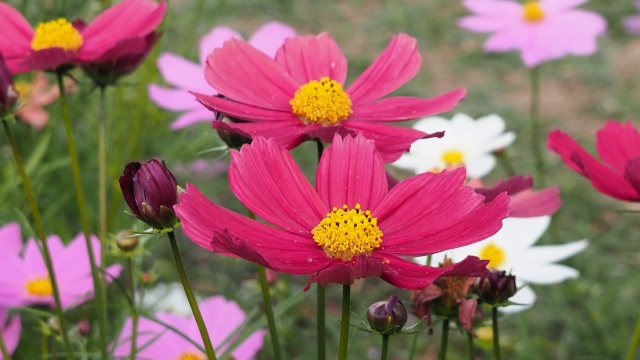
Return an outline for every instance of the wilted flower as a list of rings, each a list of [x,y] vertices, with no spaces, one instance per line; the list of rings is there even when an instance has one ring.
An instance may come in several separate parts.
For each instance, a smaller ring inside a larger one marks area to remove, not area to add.
[[[401,182],[389,191],[383,162],[372,141],[360,135],[356,137],[336,135],[330,148],[324,152],[318,166],[314,190],[287,150],[279,147],[274,140],[258,137],[239,151],[231,150],[230,187],[242,203],[258,216],[280,228],[269,226],[213,204],[189,183],[180,197],[180,203],[175,207],[187,236],[204,248],[224,255],[243,258],[281,272],[310,275],[308,286],[315,282],[325,285],[329,283],[351,284],[355,279],[376,276],[400,288],[414,289],[423,288],[440,276],[474,275],[484,272],[486,263],[471,257],[453,266],[442,268],[420,266],[403,258],[407,256],[425,255],[472,243],[496,233],[508,211],[508,200],[505,193],[486,205],[483,197],[464,185],[465,169],[421,174]]]
[[[485,202],[491,201],[498,195],[505,192],[509,195],[510,201],[510,211],[509,216],[514,217],[535,217],[548,215],[552,215],[561,205],[558,186],[549,187],[539,190],[533,190],[533,180],[531,176],[525,176],[517,175],[504,180],[498,181],[493,187],[489,188],[480,187],[474,190],[485,197]]]
[[[216,95],[217,91],[209,86],[203,76],[207,57],[214,49],[221,47],[224,42],[231,39],[243,39],[238,33],[227,27],[219,26],[214,28],[200,39],[199,48],[199,65],[172,53],[162,53],[157,60],[157,65],[164,80],[176,88],[168,88],[153,84],[148,86],[149,97],[160,107],[167,110],[186,112],[170,125],[173,130],[192,125],[199,122],[215,120],[213,114],[201,104],[194,100],[192,92]],[[248,41],[250,45],[263,52],[271,58],[275,57],[277,49],[283,44],[285,39],[290,38],[296,35],[292,28],[278,22],[271,22],[260,27]]]
[[[85,26],[82,21],[69,22],[64,17],[42,23],[34,30],[21,13],[6,3],[0,1],[0,16],[3,20],[3,35],[0,39],[0,52],[3,53],[12,72],[17,73],[33,70],[55,70],[64,65],[94,63],[101,63],[109,61],[116,61],[120,58],[139,54],[148,38],[160,23],[166,11],[166,4],[163,0],[159,4],[151,0],[125,0],[104,11],[89,24]]]
[[[11,354],[15,351],[19,343],[21,334],[21,321],[19,315],[14,315],[10,317],[6,308],[0,308],[0,331],[3,337],[7,351]],[[0,360],[4,360],[2,353],[0,353]]]
[[[451,110],[467,94],[463,88],[430,99],[404,96],[381,98],[397,89],[414,77],[420,68],[421,62],[416,39],[404,34],[397,35],[378,58],[348,87],[344,89],[347,72],[347,61],[339,47],[327,33],[314,36],[305,36],[286,40],[274,60],[248,44],[236,39],[230,40],[207,57],[205,78],[224,98],[209,95],[210,90],[204,93],[194,93],[200,102],[212,110],[248,122],[244,123],[213,122],[214,128],[230,130],[251,138],[262,136],[274,139],[282,147],[290,150],[311,137],[330,142],[336,133],[342,136],[360,134],[375,141],[376,148],[386,162],[394,161],[418,139],[442,135],[442,133],[428,134],[414,129],[398,126],[389,126],[384,123],[410,120]]]
[[[478,295],[479,300],[490,305],[507,305],[507,301],[516,293],[517,289],[515,276],[506,273],[506,271],[496,271],[494,270],[485,275],[479,277],[474,285],[474,292]]]
[[[396,295],[390,297],[387,301],[376,302],[369,307],[367,311],[367,319],[372,329],[385,335],[390,335],[400,331],[407,321],[407,312],[405,306]]]
[[[475,120],[466,114],[458,113],[450,120],[440,117],[430,117],[422,119],[415,123],[413,128],[427,133],[439,131],[445,131],[443,138],[419,140],[413,143],[408,153],[402,155],[393,165],[405,169],[410,170],[417,174],[429,171],[439,171],[461,167],[465,167],[468,178],[480,178],[489,173],[496,166],[496,158],[492,153],[505,148],[515,140],[515,134],[511,132],[504,132],[505,124],[502,118],[494,114],[482,117]]]
[[[143,164],[136,162],[129,163],[125,168],[122,175],[119,180],[120,185],[124,198],[134,215],[139,219],[156,229],[172,228],[179,222],[172,207],[178,203],[178,195],[177,182],[174,176],[167,168],[164,161],[153,159],[148,162]]]
[[[29,239],[23,249],[19,224],[11,223],[0,228],[0,238],[3,250],[0,254],[0,307],[16,307],[34,305],[41,305],[56,306],[52,294],[52,285],[42,256],[39,247],[34,239]],[[52,262],[58,285],[62,306],[66,308],[85,302],[93,297],[93,283],[87,249],[84,235],[79,234],[66,246],[57,235],[48,236],[47,240],[50,249]],[[118,265],[113,265],[106,268],[106,280],[110,281],[119,275],[122,267]],[[100,241],[93,235],[91,239],[93,246],[95,259],[99,262],[100,258]]]
[[[561,58],[567,55],[585,56],[594,54],[597,50],[596,38],[604,34],[607,26],[604,18],[597,13],[574,8],[588,0],[528,0],[523,3],[509,0],[464,0],[463,5],[475,14],[461,18],[458,23],[462,27],[471,31],[493,33],[485,43],[483,48],[487,52],[506,52],[514,50],[520,50],[522,60],[528,68],[533,68],[546,61]]]
[[[142,359],[206,359],[205,354],[192,344],[181,336],[159,324],[145,318],[140,318],[138,325],[138,335],[136,343],[138,350],[137,355]],[[220,296],[213,296],[201,301],[200,307],[205,325],[210,330],[211,340],[217,354],[222,354],[235,339],[235,337],[223,344],[223,341],[236,332],[247,316],[237,304]],[[155,313],[155,317],[177,329],[202,346],[202,339],[195,320],[192,315],[186,316],[165,312]],[[238,360],[247,360],[254,359],[256,354],[262,347],[266,330],[257,330],[235,348],[231,353],[232,358]],[[132,319],[128,318],[114,346],[114,355],[116,359],[128,359],[131,349]]]
[[[614,121],[607,121],[602,129],[597,131],[596,149],[602,160],[598,161],[588,153],[567,134],[559,130],[552,131],[549,135],[547,143],[548,148],[560,155],[565,164],[578,173],[589,180],[594,188],[604,194],[620,200],[640,202],[640,133],[631,123],[621,124]]]
[[[518,291],[511,301],[524,306],[511,306],[500,309],[509,312],[515,312],[526,309],[535,302],[535,294],[527,284],[551,284],[558,283],[571,278],[576,278],[580,275],[577,270],[554,262],[568,258],[585,249],[588,244],[587,240],[577,241],[561,245],[533,246],[548,228],[551,217],[546,215],[541,217],[521,218],[510,217],[503,220],[503,227],[494,235],[482,241],[466,246],[433,255],[431,261],[442,261],[445,256],[454,259],[459,259],[472,255],[489,261],[488,268],[492,270],[502,270],[507,271],[516,276]],[[419,260],[423,262],[424,258]]]

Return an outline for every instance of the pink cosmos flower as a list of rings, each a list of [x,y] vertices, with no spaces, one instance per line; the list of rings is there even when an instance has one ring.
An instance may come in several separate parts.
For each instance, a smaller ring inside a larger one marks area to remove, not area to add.
[[[624,25],[626,29],[629,33],[636,34],[640,34],[640,15],[634,15],[632,16],[627,16],[624,20]],[[636,1],[635,4],[636,8],[640,11],[640,1]]]
[[[44,305],[55,306],[52,294],[52,287],[42,255],[35,240],[30,238],[23,247],[19,224],[11,223],[0,228],[0,240],[3,246],[3,250],[0,254],[0,307],[17,307],[33,305]],[[93,297],[93,284],[85,239],[83,235],[78,235],[66,246],[57,235],[48,236],[48,241],[63,307],[70,307],[86,301]],[[106,268],[108,282],[118,276],[121,270],[121,265],[114,265]],[[100,260],[100,241],[94,236],[92,240],[96,259]]]
[[[138,336],[136,342],[139,358],[144,359],[205,359],[205,354],[192,344],[176,333],[160,325],[145,318],[140,318],[138,326]],[[200,307],[205,324],[209,330],[212,342],[217,354],[222,354],[228,347],[230,343],[222,344],[243,322],[246,316],[242,310],[235,302],[229,301],[221,296],[213,296],[201,301]],[[187,317],[169,312],[161,312],[156,314],[157,318],[174,327],[188,336],[195,342],[202,345],[202,340],[195,320],[192,315]],[[266,330],[258,330],[252,334],[232,351],[232,358],[238,360],[247,360],[254,359],[256,354],[262,347]],[[115,359],[129,359],[131,348],[132,320],[128,317],[118,340],[114,345],[115,349],[114,355]]]
[[[9,318],[7,309],[0,308],[0,331],[2,334],[7,350],[11,354],[15,351],[18,345],[20,339],[21,331],[21,322],[19,316],[15,315]],[[0,352],[0,360],[4,360],[3,356]]]
[[[176,88],[168,88],[153,84],[149,85],[148,92],[152,101],[165,110],[186,112],[171,124],[171,129],[175,130],[201,122],[212,121],[214,117],[209,110],[204,107],[194,99],[190,92],[202,93],[216,95],[217,91],[207,84],[203,76],[207,57],[213,50],[221,47],[225,41],[232,39],[242,39],[241,35],[228,27],[220,26],[213,28],[210,32],[201,38],[199,46],[201,63],[197,64],[172,53],[162,53],[156,62],[164,80]],[[274,58],[279,47],[284,43],[285,39],[296,36],[295,29],[278,22],[270,22],[259,28],[249,40],[249,44],[264,53],[269,57]]]
[[[631,123],[621,124],[614,121],[607,121],[602,129],[597,131],[596,149],[602,160],[601,163],[588,153],[567,134],[559,130],[552,131],[549,135],[547,143],[548,148],[560,155],[565,164],[582,176],[586,177],[599,192],[617,199],[627,201],[640,201],[640,132]]]
[[[189,183],[175,209],[189,238],[206,249],[224,255],[243,258],[281,272],[310,275],[307,289],[312,282],[348,284],[359,278],[377,276],[399,288],[414,289],[424,288],[439,276],[474,276],[484,272],[486,263],[473,256],[453,266],[438,268],[423,266],[407,261],[404,257],[430,254],[470,244],[492,235],[500,229],[502,219],[508,214],[508,197],[503,193],[484,205],[484,197],[475,193],[472,188],[464,186],[465,170],[461,169],[439,173],[424,173],[400,182],[389,191],[382,157],[375,150],[374,143],[360,135],[342,137],[336,133],[332,145],[323,155],[318,166],[315,190],[307,180],[288,151],[278,146],[275,140],[258,137],[239,151],[232,150],[229,180],[233,192],[248,209],[279,228],[269,226],[213,204]]]
[[[561,58],[567,55],[585,56],[594,54],[597,50],[596,37],[604,34],[606,28],[606,22],[604,18],[596,13],[575,8],[588,0],[528,0],[521,4],[515,1],[507,0],[465,0],[462,4],[474,14],[460,19],[458,25],[466,29],[477,32],[488,32],[492,34],[484,45],[484,51],[489,52],[507,52],[513,50],[519,50],[523,61],[527,67],[532,68],[546,61]]]
[[[561,205],[558,186],[549,187],[539,190],[533,190],[533,180],[531,176],[526,176],[516,175],[505,180],[500,180],[493,187],[489,188],[481,187],[474,190],[485,197],[485,202],[491,201],[498,195],[506,191],[510,198],[510,217],[535,217],[548,215],[552,215]]]
[[[386,162],[394,161],[418,139],[429,137],[426,133],[411,128],[391,126],[382,123],[410,120],[450,110],[465,96],[465,89],[459,89],[431,99],[403,96],[379,99],[395,90],[415,76],[422,64],[416,40],[405,34],[396,35],[380,56],[347,89],[343,89],[347,73],[347,60],[332,38],[325,33],[316,36],[297,37],[286,41],[273,59],[240,40],[231,40],[208,56],[205,77],[209,84],[221,93],[223,98],[194,92],[200,102],[212,110],[248,122],[238,123],[213,122],[214,128],[233,131],[250,138],[261,136],[273,138],[283,147],[290,149],[311,137],[330,142],[334,134],[360,134],[375,141],[376,147]],[[432,136],[442,136],[441,132]]]
[[[15,9],[4,2],[0,2],[0,31],[3,35],[0,39],[0,52],[4,54],[9,67],[14,74],[34,70],[54,70],[63,65],[81,63],[104,62],[140,52],[140,46],[150,34],[154,33],[156,28],[160,23],[166,11],[166,5],[164,0],[158,4],[152,0],[124,0],[102,13],[86,26],[80,21],[71,23],[62,18],[42,23],[34,30],[24,17]]]

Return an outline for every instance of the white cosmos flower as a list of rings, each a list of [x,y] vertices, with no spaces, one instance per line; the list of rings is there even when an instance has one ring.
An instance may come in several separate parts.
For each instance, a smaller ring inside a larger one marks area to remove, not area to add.
[[[488,239],[460,248],[432,255],[432,264],[436,265],[444,260],[445,255],[455,261],[459,261],[470,255],[477,256],[486,260],[490,260],[488,267],[493,270],[503,270],[516,276],[516,283],[519,289],[515,296],[509,300],[525,306],[514,306],[500,308],[505,312],[516,312],[524,310],[532,306],[535,301],[535,292],[526,284],[552,284],[579,277],[579,272],[575,269],[555,262],[565,259],[585,249],[588,244],[588,240],[582,240],[560,245],[533,246],[546,230],[550,223],[551,216],[540,216],[542,217],[520,218],[510,217],[503,220],[503,226],[500,231]],[[418,262],[425,263],[426,257],[418,258]]]
[[[154,312],[160,312],[164,311],[186,316],[193,314],[181,283],[174,282],[172,283],[160,283],[149,289],[145,290],[144,294],[141,300],[141,307],[151,310]]]
[[[504,132],[505,124],[502,118],[494,114],[482,117],[476,120],[465,114],[459,113],[450,120],[440,117],[430,117],[424,118],[415,123],[413,128],[428,133],[445,131],[445,135],[441,138],[422,139],[413,143],[409,152],[392,164],[400,168],[413,171],[417,174],[430,171],[440,171],[446,168],[454,168],[464,166],[467,171],[467,178],[479,178],[489,173],[496,166],[496,160],[492,152],[503,149],[513,142],[516,136],[513,132]]]

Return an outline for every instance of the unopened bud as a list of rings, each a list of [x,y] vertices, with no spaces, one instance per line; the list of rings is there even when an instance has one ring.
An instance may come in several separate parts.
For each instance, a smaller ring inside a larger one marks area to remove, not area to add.
[[[375,303],[368,308],[367,317],[369,323],[372,329],[386,335],[389,335],[400,331],[407,321],[407,312],[405,307],[396,295],[390,297],[388,301],[382,301]]]
[[[512,297],[517,291],[516,281],[514,275],[507,275],[505,271],[492,271],[487,275],[479,278],[475,284],[474,289],[481,301],[491,305],[498,305],[506,303],[510,297]]]
[[[148,286],[153,284],[155,280],[155,278],[152,273],[144,272],[140,275],[140,281],[143,286]]]
[[[138,238],[133,232],[128,230],[124,230],[119,232],[116,237],[116,241],[118,248],[124,252],[128,252],[134,250],[138,246],[139,242]]]

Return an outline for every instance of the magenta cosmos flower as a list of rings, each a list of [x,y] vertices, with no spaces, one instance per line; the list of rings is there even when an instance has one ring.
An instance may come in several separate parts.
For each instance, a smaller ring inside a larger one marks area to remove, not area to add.
[[[596,150],[604,162],[600,162],[588,153],[567,134],[559,130],[552,131],[549,135],[547,145],[549,149],[557,153],[568,166],[579,174],[587,178],[598,191],[613,198],[628,201],[640,201],[640,133],[631,123],[621,124],[614,121],[607,121],[602,129],[597,131]]]
[[[151,0],[125,0],[103,12],[89,24],[85,26],[82,21],[70,22],[63,18],[53,20],[39,24],[35,30],[18,11],[4,2],[0,2],[0,38],[0,52],[3,53],[12,72],[17,73],[33,70],[54,70],[63,65],[67,64],[104,62],[140,52],[140,46],[150,34],[154,33],[156,28],[160,23],[166,11],[166,3],[162,0],[159,4]]]
[[[242,39],[241,35],[228,27],[220,26],[214,28],[199,40],[199,65],[172,53],[162,53],[157,60],[157,65],[164,80],[176,88],[168,88],[153,84],[149,85],[148,92],[152,101],[165,110],[186,112],[171,124],[171,129],[175,130],[205,121],[211,121],[215,118],[210,111],[194,100],[190,92],[202,93],[216,95],[217,91],[209,86],[203,77],[207,56],[215,49],[220,48],[225,41],[232,39]],[[278,22],[270,22],[259,28],[247,42],[273,59],[277,51],[287,38],[295,37],[296,33],[294,29]]]
[[[31,238],[23,247],[19,224],[11,223],[0,228],[0,240],[4,249],[0,254],[0,307],[17,307],[33,305],[41,305],[56,306],[52,294],[52,285],[41,253],[35,240]],[[52,235],[47,239],[58,284],[62,304],[65,308],[79,304],[88,300],[93,297],[93,284],[85,239],[83,235],[78,235],[66,246],[58,236]],[[120,274],[121,265],[114,265],[106,268],[107,274],[106,278],[109,282]],[[100,242],[94,235],[92,239],[95,259],[100,260]]]
[[[136,358],[147,359],[190,359],[197,360],[206,358],[205,354],[192,344],[181,336],[163,326],[144,318],[140,318],[138,326],[138,333],[136,344],[138,351]],[[229,301],[221,296],[213,296],[202,301],[200,307],[205,324],[211,335],[212,344],[219,355],[228,348],[229,343],[223,344],[226,339],[233,334],[244,321],[247,316],[235,302]],[[202,339],[195,320],[192,315],[187,317],[169,312],[161,312],[156,314],[157,318],[177,329],[202,346]],[[258,330],[237,346],[231,353],[233,359],[240,360],[247,360],[254,359],[256,354],[262,347],[265,334],[265,330]],[[132,320],[128,318],[125,323],[115,347],[114,355],[115,359],[129,359],[131,348]],[[231,338],[232,343],[235,338]]]
[[[503,0],[465,0],[462,4],[474,14],[463,18],[457,23],[465,29],[477,32],[488,32],[492,34],[484,45],[484,51],[489,52],[506,52],[514,50],[520,50],[522,60],[528,68],[533,68],[546,61],[561,58],[567,55],[585,56],[594,54],[597,50],[596,38],[604,33],[606,29],[606,22],[603,17],[594,12],[574,8],[588,0],[527,0],[522,4],[515,1]]]
[[[9,354],[13,354],[17,347],[20,339],[21,331],[21,322],[19,316],[15,315],[9,317],[7,309],[0,308],[0,331],[2,334],[5,345]],[[0,352],[0,360],[4,360],[3,356]]]
[[[394,161],[418,139],[428,137],[426,133],[410,128],[390,126],[381,123],[409,120],[450,110],[465,96],[465,89],[458,89],[432,99],[402,96],[379,99],[395,90],[415,76],[422,64],[416,40],[404,34],[397,35],[378,58],[347,89],[343,89],[347,73],[347,60],[331,36],[324,33],[316,36],[297,37],[286,41],[273,59],[240,40],[231,40],[208,56],[205,77],[208,83],[222,94],[222,98],[194,92],[200,102],[212,110],[249,122],[237,123],[213,122],[214,128],[233,131],[250,138],[263,136],[275,139],[279,145],[289,150],[309,138],[317,138],[330,142],[334,134],[362,134],[373,141],[386,162]]]
[[[506,192],[510,198],[510,217],[535,217],[548,215],[552,215],[561,205],[560,192],[557,186],[548,187],[538,190],[533,190],[533,180],[531,176],[516,175],[504,180],[500,180],[492,187],[488,187],[476,188],[475,191],[485,197],[485,202],[491,201],[501,193]]]
[[[245,259],[282,272],[311,275],[307,288],[312,282],[350,284],[355,279],[376,276],[400,288],[417,289],[425,287],[439,276],[470,275],[482,273],[487,263],[473,256],[448,268],[434,268],[407,261],[404,257],[430,254],[476,242],[492,235],[500,229],[502,220],[508,213],[508,197],[503,193],[484,205],[484,197],[475,193],[472,188],[464,186],[465,169],[421,174],[401,182],[389,191],[383,161],[373,142],[359,135],[355,138],[336,134],[332,145],[323,155],[318,166],[315,190],[307,180],[287,150],[280,148],[273,139],[255,138],[252,144],[243,146],[240,151],[232,151],[229,181],[233,192],[248,209],[279,228],[275,228],[237,214],[212,203],[190,184],[175,207],[186,234],[199,245],[213,252]]]

